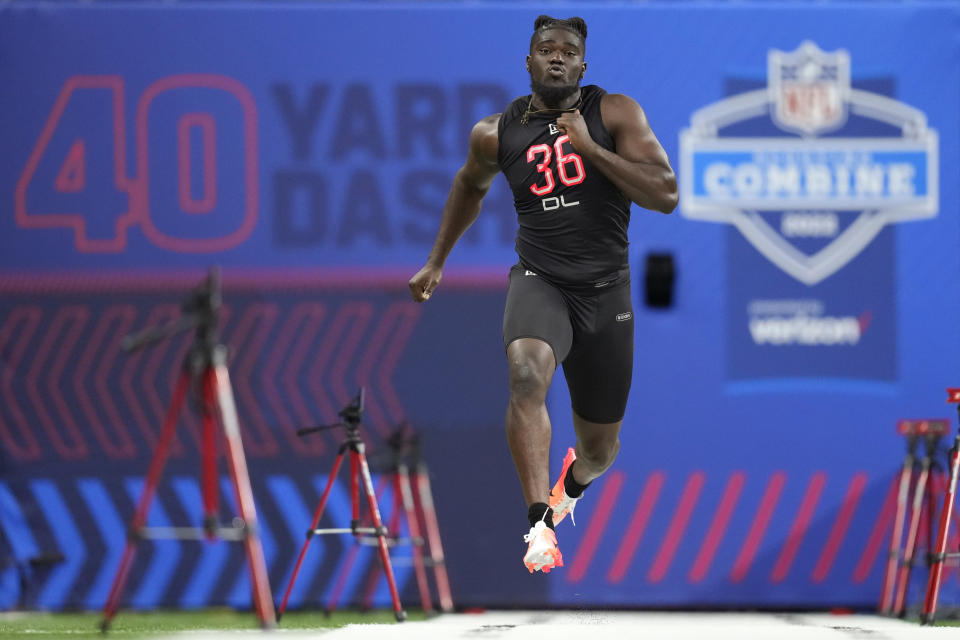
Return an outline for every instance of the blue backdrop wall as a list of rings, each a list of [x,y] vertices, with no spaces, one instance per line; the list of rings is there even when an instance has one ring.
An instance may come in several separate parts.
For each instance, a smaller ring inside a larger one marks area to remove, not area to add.
[[[301,442],[293,427],[332,419],[360,385],[368,389],[366,432],[375,455],[393,426],[407,419],[420,431],[434,484],[455,599],[463,606],[872,606],[877,598],[892,519],[892,483],[904,451],[896,420],[949,416],[943,388],[958,383],[960,307],[957,194],[960,11],[954,3],[915,4],[567,4],[561,10],[588,20],[587,81],[638,99],[678,173],[682,203],[671,217],[634,208],[630,231],[637,340],[634,381],[618,461],[558,535],[567,566],[549,576],[528,576],[520,563],[525,511],[502,433],[507,374],[498,331],[516,224],[508,188],[498,178],[480,218],[454,251],[438,294],[421,308],[408,301],[405,282],[427,256],[451,178],[462,161],[471,124],[528,91],[523,61],[537,8],[524,5],[6,4],[0,9],[0,288],[0,505],[6,562],[0,574],[0,605],[56,608],[102,606],[188,335],[128,357],[118,350],[120,336],[177,315],[179,300],[211,264],[223,265],[225,286],[224,327],[274,590],[284,587],[338,442],[334,434]],[[241,551],[224,545],[160,542],[143,545],[124,603],[133,607],[250,605]],[[324,605],[344,579],[343,602],[359,599],[377,565],[344,540],[314,546],[291,606]],[[182,429],[151,523],[199,519],[195,418]],[[672,253],[677,274],[674,306],[656,310],[643,305],[645,256]],[[548,402],[554,422],[554,467],[572,440],[568,400],[560,372]],[[349,519],[345,493],[338,487],[329,520]],[[416,601],[410,570],[397,571],[406,599]],[[53,566],[29,563],[44,552],[65,556]]]

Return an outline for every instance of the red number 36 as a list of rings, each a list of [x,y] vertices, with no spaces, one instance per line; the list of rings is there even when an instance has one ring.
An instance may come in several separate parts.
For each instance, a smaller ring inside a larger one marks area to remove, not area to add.
[[[553,147],[556,157],[557,170],[560,182],[567,186],[572,186],[582,183],[585,177],[584,166],[581,157],[572,151],[565,155],[563,151],[563,144],[569,141],[568,135],[562,135],[555,140]],[[537,162],[537,155],[542,156],[542,161],[537,164],[537,171],[544,175],[545,184],[539,186],[535,183],[530,185],[530,191],[539,197],[548,194],[557,186],[550,165],[553,154],[549,145],[545,144],[530,146],[527,151],[527,163]]]

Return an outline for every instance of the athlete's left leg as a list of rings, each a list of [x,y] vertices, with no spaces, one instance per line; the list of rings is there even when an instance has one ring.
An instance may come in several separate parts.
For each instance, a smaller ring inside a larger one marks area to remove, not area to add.
[[[630,297],[630,288],[628,284],[590,298],[580,300],[584,319],[579,331],[575,331],[573,350],[564,364],[564,370],[571,395],[574,425],[577,441],[575,446],[576,462],[572,464],[572,476],[577,484],[585,485],[605,472],[611,465],[619,452],[620,444],[619,436],[632,380],[634,342],[634,322]]]
[[[619,435],[622,420],[611,423],[601,423],[588,421],[574,412],[573,419],[577,440],[574,448],[568,449],[559,478],[551,490],[549,505],[553,511],[553,522],[555,526],[569,515],[573,518],[573,512],[584,491],[593,480],[601,475],[612,465],[620,448]]]
[[[629,284],[599,295],[572,299],[571,306],[578,313],[573,348],[563,366],[571,397],[576,443],[567,453],[560,476],[551,491],[550,500],[555,525],[560,523],[568,514],[572,516],[575,506],[589,483],[602,474],[612,465],[620,449],[619,435],[625,411],[632,378],[633,358],[633,332],[634,326]]]
[[[620,449],[619,433],[623,420],[611,423],[600,423],[588,421],[574,412],[573,417],[573,423],[577,439],[575,447],[576,461],[572,468],[572,474],[575,481],[581,485],[585,485],[601,475],[612,465]]]

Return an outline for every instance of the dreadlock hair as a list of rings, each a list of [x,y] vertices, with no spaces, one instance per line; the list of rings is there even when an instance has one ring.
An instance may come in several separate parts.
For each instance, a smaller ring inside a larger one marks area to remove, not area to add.
[[[557,28],[564,29],[580,37],[584,44],[587,37],[587,26],[584,20],[579,17],[573,17],[565,19],[560,19],[545,15],[541,15],[536,18],[534,25],[534,32],[531,38],[530,47],[532,48],[536,37],[542,30]]]

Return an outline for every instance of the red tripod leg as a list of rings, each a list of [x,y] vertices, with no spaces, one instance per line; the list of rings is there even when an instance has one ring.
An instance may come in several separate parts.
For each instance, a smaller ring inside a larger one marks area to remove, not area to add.
[[[239,424],[228,372],[224,363],[226,358],[224,346],[217,346],[214,364],[205,377],[205,387],[211,395],[215,395],[226,439],[229,464],[241,515],[247,527],[247,533],[244,542],[250,567],[255,609],[263,627],[275,627],[276,618],[262,546],[258,535],[257,518],[249,475],[244,454]]]
[[[403,507],[397,482],[398,474],[395,472],[391,474],[393,477],[393,506],[390,517],[390,521],[387,530],[395,532],[399,537],[401,530],[401,517],[403,513]],[[369,611],[372,607],[373,600],[380,576],[378,571],[375,568],[368,577],[361,603],[362,608]],[[381,498],[385,483],[382,477],[378,493]]]
[[[411,486],[409,471],[405,464],[399,464],[396,473],[396,489],[401,498],[403,510],[407,521],[412,544],[413,561],[422,607],[426,613],[433,613],[432,600],[424,564],[422,549],[424,542],[420,529],[419,522],[414,503]]]
[[[438,523],[428,474],[425,464],[421,463],[417,466],[416,475],[417,496],[424,519],[431,558],[434,569],[441,611],[452,612],[454,608],[451,591],[445,566],[445,558],[442,546]]]
[[[355,450],[351,448],[350,459],[350,473],[351,529],[355,531],[361,524],[359,497],[359,462]],[[336,609],[340,596],[347,582],[349,571],[352,567],[358,553],[357,547],[353,546],[340,570],[324,611],[329,615]]]
[[[906,517],[910,483],[914,464],[914,450],[916,439],[910,441],[909,449],[899,476],[896,509],[889,553],[882,584],[882,593],[879,611],[883,614],[890,614],[893,609],[893,604],[897,571],[901,557],[901,548],[903,528]]]
[[[359,498],[359,465],[355,450],[351,449],[350,458],[350,473],[351,529],[355,531],[361,524]],[[347,559],[342,565],[324,611],[328,616],[336,609],[340,596],[346,584],[349,572],[358,554],[357,546],[352,546],[349,552]]]
[[[955,439],[953,448],[950,453],[950,474],[944,497],[943,506],[941,512],[936,546],[933,552],[927,589],[921,617],[921,624],[933,624],[942,577],[947,543],[954,505],[958,476],[960,469],[960,434]]]
[[[930,458],[923,458],[922,467],[915,487],[903,560],[897,575],[893,613],[899,616],[904,616],[906,605],[906,596],[917,548],[919,544],[919,530],[927,492],[930,473]]]
[[[365,457],[362,443],[357,446],[357,451],[351,452],[351,461],[358,460],[370,511],[375,528],[379,531],[383,531],[383,526],[373,487],[368,465]],[[378,536],[380,554],[394,606],[395,616],[398,621],[406,620],[406,612],[402,609],[389,555],[384,535]]]
[[[337,456],[316,510],[309,530],[306,535],[306,539],[301,549],[296,563],[280,607],[278,613],[278,619],[282,616],[287,606],[288,600],[304,559],[308,547],[314,536],[313,531],[317,528],[325,507],[331,490],[333,486],[343,458],[344,448],[341,449]]]
[[[214,529],[216,525],[219,509],[219,493],[217,479],[216,456],[215,419],[213,412],[213,403],[214,397],[212,389],[206,388],[204,394],[204,403],[201,410],[203,431],[202,450],[202,475],[203,497],[205,514],[204,525],[207,531],[207,539],[215,539]]]
[[[353,528],[360,526],[359,482],[359,459],[355,451],[351,451],[350,460],[350,493],[352,509],[352,520],[351,525]]]
[[[164,422],[159,440],[149,467],[145,482],[138,504],[131,522],[127,540],[121,562],[109,593],[104,609],[104,615],[101,625],[102,630],[107,629],[118,608],[120,599],[132,564],[138,534],[143,527],[162,472],[176,427],[179,414],[185,399],[189,381],[189,374],[183,370],[178,378]]]
[[[360,544],[355,544],[350,547],[347,557],[341,565],[330,593],[327,604],[324,610],[327,615],[331,614],[337,607],[347,585],[350,575],[360,551]],[[359,490],[359,460],[355,457],[356,453],[351,449],[351,477],[352,507],[353,521],[351,526],[355,539],[359,534],[356,529],[364,524],[360,517]],[[375,588],[377,575],[375,569],[370,572],[366,593],[361,599],[361,604],[369,608],[368,602],[372,601],[373,589]]]

